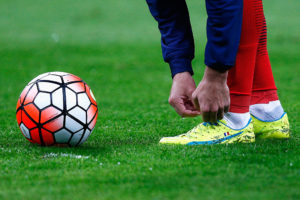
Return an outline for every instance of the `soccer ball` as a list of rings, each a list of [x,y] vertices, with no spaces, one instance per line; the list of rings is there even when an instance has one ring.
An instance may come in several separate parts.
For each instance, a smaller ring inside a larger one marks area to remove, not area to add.
[[[94,96],[90,88],[83,80],[76,76],[65,72],[50,72],[39,75],[35,78],[25,87],[20,96],[17,103],[16,118],[21,131],[27,140],[33,143],[37,143],[43,146],[66,144],[70,146],[76,146],[81,144],[86,141],[95,126],[98,114],[97,104]]]

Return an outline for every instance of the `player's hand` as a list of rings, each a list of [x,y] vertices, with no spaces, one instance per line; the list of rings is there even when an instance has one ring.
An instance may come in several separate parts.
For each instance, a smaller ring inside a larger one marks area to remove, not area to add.
[[[199,84],[197,88],[192,95],[193,102],[196,108],[200,110],[204,122],[215,122],[223,118],[224,113],[228,112],[229,107],[230,103],[229,89],[227,85],[227,78],[228,72],[221,73],[210,68],[206,67],[205,73],[202,80]]]
[[[182,72],[184,73],[179,73],[174,76],[171,90],[169,98],[169,102],[171,106],[173,106],[176,111],[180,116],[185,117],[193,117],[197,116],[201,114],[194,106],[192,100],[192,94],[196,88],[194,80],[190,74],[189,72]]]

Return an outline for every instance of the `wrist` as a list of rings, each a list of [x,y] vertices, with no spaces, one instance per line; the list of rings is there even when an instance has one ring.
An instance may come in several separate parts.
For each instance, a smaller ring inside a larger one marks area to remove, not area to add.
[[[169,61],[169,65],[171,70],[172,77],[173,79],[175,75],[179,73],[188,72],[191,74],[189,75],[193,75],[194,73],[192,68],[191,59],[185,59],[181,58],[183,59],[171,59],[173,60]]]
[[[228,70],[224,72],[220,72],[211,68],[207,67],[206,67],[203,78],[203,80],[210,82],[214,82],[225,83],[227,82],[228,72]]]
[[[192,74],[191,76],[190,72],[179,72],[181,73],[177,73],[173,78],[173,82],[176,81],[180,81],[192,78]]]

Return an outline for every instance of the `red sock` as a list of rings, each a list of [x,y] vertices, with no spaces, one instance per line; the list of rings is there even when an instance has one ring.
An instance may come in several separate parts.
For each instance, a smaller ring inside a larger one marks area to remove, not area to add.
[[[266,22],[263,10],[263,6],[262,1],[259,1],[259,4],[257,5],[258,13],[257,12],[258,18],[258,24],[261,28],[259,42],[257,52],[255,69],[252,89],[252,93],[250,105],[261,103],[268,103],[272,101],[278,100],[277,90],[273,76],[269,57],[267,47],[267,29]]]
[[[265,20],[263,10],[262,0],[244,0],[243,16],[243,20],[241,38],[235,66],[229,71],[228,80],[228,85],[230,89],[230,95],[231,99],[230,112],[241,113],[249,112],[250,103],[259,102],[262,97],[266,95],[266,90],[276,90],[276,88],[273,77],[270,63],[266,47],[266,31]],[[251,97],[253,92],[253,101]],[[275,99],[273,97],[269,99]]]

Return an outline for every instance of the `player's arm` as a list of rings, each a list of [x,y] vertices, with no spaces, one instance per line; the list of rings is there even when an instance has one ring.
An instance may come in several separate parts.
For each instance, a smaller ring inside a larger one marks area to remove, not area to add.
[[[164,60],[170,65],[171,72],[173,78],[177,73],[184,72],[188,72],[193,75],[193,72],[191,62],[194,57],[194,42],[188,11],[185,0],[146,0],[150,11],[152,15],[158,23],[158,25],[161,35],[161,44],[163,56]]]
[[[222,72],[226,71],[233,67],[235,63],[240,40],[242,23],[243,11],[243,0],[206,0],[206,6],[208,18],[207,19],[207,43],[205,51],[205,64],[212,69]]]
[[[169,103],[173,106],[177,113],[184,117],[189,116],[195,116],[200,114],[193,105],[191,97],[193,92],[195,89],[195,83],[192,77],[193,73],[191,62],[194,57],[194,42],[187,6],[184,0],[146,0],[148,4],[151,13],[158,23],[158,25],[161,35],[161,43],[164,60],[169,64],[172,74],[173,82],[169,99]]]
[[[208,17],[207,22],[207,43],[205,53],[205,63],[207,66],[202,80],[193,94],[193,99],[194,103],[201,111],[204,121],[214,122],[218,119],[223,118],[223,114],[227,111],[230,104],[229,90],[227,86],[227,71],[234,66],[239,45],[242,24],[243,10],[243,0],[206,0],[206,4]]]

